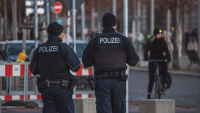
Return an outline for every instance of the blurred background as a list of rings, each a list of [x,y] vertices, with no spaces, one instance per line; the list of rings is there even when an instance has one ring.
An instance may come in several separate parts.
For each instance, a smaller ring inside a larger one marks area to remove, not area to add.
[[[168,90],[163,98],[168,99],[175,99],[177,109],[182,108],[196,110],[198,101],[200,103],[200,63],[199,58],[200,54],[199,45],[199,0],[128,0],[128,37],[135,48],[136,51],[140,57],[140,60],[136,67],[130,67],[129,76],[130,74],[129,83],[129,109],[133,111],[137,110],[138,100],[146,98],[148,79],[148,62],[143,61],[143,53],[148,39],[152,36],[154,28],[158,28],[162,29],[162,35],[167,43],[172,59],[168,67],[173,79],[172,88]],[[37,0],[37,12],[38,20],[35,20],[34,0],[0,0],[0,59],[2,63],[15,63],[18,58],[19,53],[23,52],[27,55],[25,61],[30,62],[35,46],[35,41],[36,39],[39,45],[46,42],[48,36],[46,29],[50,22],[56,21],[64,27],[65,36],[63,42],[64,43],[69,43],[71,48],[73,45],[73,21],[71,9],[65,0]],[[110,12],[117,16],[117,32],[124,34],[124,23],[123,0],[84,0],[83,4],[76,8],[76,30],[75,34],[77,50],[76,53],[80,61],[82,57],[82,53],[90,39],[94,37],[95,33],[101,33],[103,29],[101,19],[104,13]],[[11,82],[11,78],[1,77],[0,82],[2,79],[2,90],[0,90],[0,94],[5,95],[10,94],[8,95],[20,94],[24,89],[24,78],[17,79],[13,77]],[[77,91],[83,92],[89,90],[86,80],[86,75],[79,80],[77,87]],[[33,77],[28,79],[28,88],[29,94],[37,94],[35,84],[35,78]],[[34,27],[36,21],[38,26],[37,32],[35,32]],[[192,113],[195,111],[190,111],[187,113]],[[88,93],[93,94],[91,91]]]
[[[152,0],[133,0],[129,0],[128,5],[128,37],[134,45],[136,50],[143,56],[142,53],[144,50],[147,39],[151,37],[154,28],[156,27],[162,29],[163,36],[167,42],[171,53],[175,52],[180,54],[174,56],[175,60],[179,60],[180,57],[185,54],[185,50],[189,49],[193,49],[198,52],[198,18],[199,14],[198,10],[199,6],[198,4],[198,0],[178,0],[178,5],[175,0]],[[22,40],[23,36],[28,40],[35,40],[34,31],[34,4],[33,0],[0,0],[0,41]],[[123,33],[123,0],[85,0],[83,5],[77,9],[76,18],[76,39],[79,40],[89,41],[93,36],[93,32],[100,33],[102,32],[101,18],[104,13],[109,12],[114,13],[117,17],[117,32],[124,34]],[[38,0],[37,4],[38,8],[38,39],[43,43],[47,40],[46,29],[48,23],[50,22],[56,21],[63,25],[65,29],[66,36],[64,40],[72,41],[72,24],[71,14],[65,4],[63,0],[49,0],[49,22],[47,22],[46,15],[47,9],[47,1],[43,0]],[[54,6],[57,1],[61,2],[62,9],[57,13],[54,12]],[[179,69],[178,61],[175,65],[173,62],[173,67]],[[173,46],[173,42],[175,42],[177,46]]]

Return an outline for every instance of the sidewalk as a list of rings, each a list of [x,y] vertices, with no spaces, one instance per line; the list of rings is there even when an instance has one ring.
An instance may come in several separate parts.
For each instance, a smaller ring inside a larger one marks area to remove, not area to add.
[[[185,75],[200,76],[200,72],[199,67],[196,69],[197,64],[192,64],[189,69],[188,71],[187,68],[190,63],[190,62],[187,56],[182,56],[179,60],[180,68],[179,70],[175,70],[171,68],[169,68],[169,72],[172,74],[178,74]],[[130,66],[130,70],[141,71],[148,71],[148,62],[141,59],[140,60],[139,62],[136,66],[132,67],[134,66]]]

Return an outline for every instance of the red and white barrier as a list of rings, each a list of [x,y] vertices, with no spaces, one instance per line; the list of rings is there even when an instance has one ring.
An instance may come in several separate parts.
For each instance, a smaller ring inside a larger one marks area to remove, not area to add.
[[[24,76],[24,65],[17,65],[8,64],[4,65],[0,65],[0,76]]]
[[[0,96],[0,99],[5,101],[16,100],[23,100],[24,98],[24,96],[22,95],[2,95],[4,96]],[[74,93],[73,98],[91,98],[92,96],[92,94],[75,94]],[[41,95],[28,95],[27,98],[27,100],[41,100],[42,99]]]
[[[91,67],[87,68],[83,67],[83,65],[80,65],[80,69],[75,73],[73,73],[74,75],[79,76],[87,76],[92,74],[92,68]]]
[[[24,64],[16,65],[8,64],[4,64],[6,65],[0,65],[0,76],[24,76]],[[87,76],[92,74],[92,70],[91,66],[90,68],[86,68],[82,66],[84,65],[81,65],[80,68],[76,73],[72,72],[74,75],[81,76]],[[32,75],[30,70],[29,69],[29,64],[28,67],[28,76],[31,76]]]

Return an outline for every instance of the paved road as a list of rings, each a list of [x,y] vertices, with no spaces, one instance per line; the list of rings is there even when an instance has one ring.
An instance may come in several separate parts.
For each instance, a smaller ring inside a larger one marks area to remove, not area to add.
[[[164,99],[175,99],[177,108],[178,107],[192,107],[190,108],[196,107],[197,102],[200,102],[200,77],[191,76],[189,75],[185,76],[181,75],[172,75],[173,81],[172,87],[170,89],[166,91],[166,96],[163,96]],[[141,72],[139,71],[130,71],[129,82],[129,100],[131,104],[130,108],[138,104],[138,100],[147,98],[146,97],[147,92],[148,76],[148,75],[146,71]],[[14,111],[4,111],[1,113],[42,113],[41,110],[39,112],[38,110],[32,111],[31,110],[23,111],[16,110]],[[196,113],[196,110],[177,110],[176,113]],[[130,110],[130,113],[139,113],[138,109],[134,110]]]
[[[197,113],[197,111],[191,110],[193,111],[189,110],[184,110],[186,111],[176,111],[176,113]],[[131,113],[139,113],[139,111],[131,111],[133,112],[128,112]]]
[[[40,111],[4,111],[1,113],[43,113]],[[181,110],[183,111],[176,111],[176,113],[196,113],[196,111],[194,110],[183,110],[185,111]],[[139,113],[139,111],[137,110],[133,110],[135,111],[131,111],[128,113]]]
[[[200,102],[200,77],[197,77],[188,75],[182,76],[184,75],[172,75],[173,82],[171,87],[170,89],[166,91],[166,95],[162,97],[165,99],[175,99],[176,103],[176,107],[195,107],[198,102]],[[148,80],[148,76],[147,72],[143,71],[144,72],[136,71],[130,71],[129,82],[129,99],[131,103],[136,104],[137,104],[137,101],[141,99],[146,99],[147,97],[147,90]],[[154,97],[154,94],[153,95]]]

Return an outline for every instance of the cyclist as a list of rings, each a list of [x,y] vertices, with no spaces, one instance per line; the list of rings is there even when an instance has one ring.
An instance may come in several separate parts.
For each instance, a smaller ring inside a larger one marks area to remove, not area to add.
[[[167,59],[168,62],[172,60],[171,59],[170,54],[168,49],[167,44],[162,36],[161,37],[162,30],[158,28],[155,28],[154,31],[153,35],[147,42],[147,44],[144,53],[144,60],[148,61],[149,59]],[[154,70],[155,72],[155,67],[154,63],[150,62],[149,63],[148,69],[149,71],[149,75],[148,92],[147,99],[150,99],[152,90],[153,88],[153,84],[155,79]],[[167,78],[168,64],[167,62],[158,63],[161,68],[160,73],[161,74],[163,79],[162,78],[163,87],[167,82]],[[150,54],[150,58],[149,57]]]

